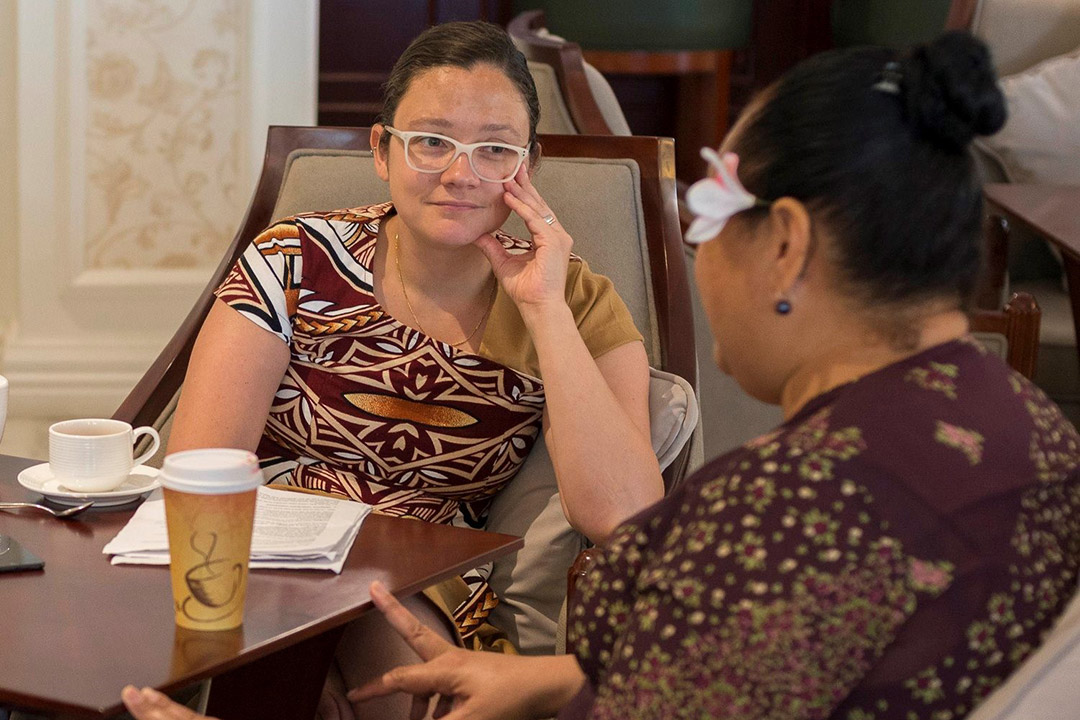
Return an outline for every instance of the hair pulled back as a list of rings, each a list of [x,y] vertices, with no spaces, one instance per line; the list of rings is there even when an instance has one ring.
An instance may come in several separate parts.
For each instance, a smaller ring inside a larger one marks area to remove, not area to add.
[[[535,145],[540,106],[535,84],[524,56],[514,45],[508,34],[499,26],[483,21],[441,23],[427,29],[414,39],[394,64],[384,88],[382,109],[376,122],[392,125],[398,105],[416,76],[430,69],[447,66],[469,69],[480,63],[489,64],[501,70],[520,92],[529,116],[529,148]],[[383,133],[383,142],[389,142],[389,136]]]
[[[980,268],[981,193],[968,147],[974,136],[994,133],[1004,124],[1006,111],[986,47],[970,34],[954,31],[899,55],[884,48],[860,48],[824,53],[797,66],[768,89],[762,101],[734,132],[732,150],[740,155],[740,176],[748,190],[769,200],[787,196],[801,200],[831,231],[838,247],[835,256],[844,284],[869,303],[887,303],[935,297],[953,297],[962,303],[971,296]]]

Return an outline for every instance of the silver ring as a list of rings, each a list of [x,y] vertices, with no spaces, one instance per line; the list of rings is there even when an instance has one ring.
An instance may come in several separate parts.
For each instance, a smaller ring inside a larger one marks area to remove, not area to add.
[[[555,216],[553,214],[549,214],[542,217],[543,221],[550,226],[554,224],[556,220]]]

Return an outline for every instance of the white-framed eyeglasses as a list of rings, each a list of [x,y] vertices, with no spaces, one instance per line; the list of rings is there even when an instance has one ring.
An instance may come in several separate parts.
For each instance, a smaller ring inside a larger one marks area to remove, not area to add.
[[[441,173],[450,167],[460,154],[465,154],[474,173],[483,181],[501,183],[510,180],[518,171],[528,154],[528,148],[503,143],[485,142],[466,144],[436,133],[411,131],[400,131],[390,126],[384,126],[388,133],[403,140],[407,165],[413,170],[424,173]]]

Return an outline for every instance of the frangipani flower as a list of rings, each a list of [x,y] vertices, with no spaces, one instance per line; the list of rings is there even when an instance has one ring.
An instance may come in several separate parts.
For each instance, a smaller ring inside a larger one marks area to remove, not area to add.
[[[711,240],[721,231],[731,217],[744,210],[760,205],[768,204],[748,192],[737,179],[738,155],[726,152],[722,158],[716,151],[706,147],[701,149],[701,155],[709,164],[714,173],[707,177],[694,183],[687,191],[686,202],[690,211],[696,216],[684,235],[686,243],[697,244]]]

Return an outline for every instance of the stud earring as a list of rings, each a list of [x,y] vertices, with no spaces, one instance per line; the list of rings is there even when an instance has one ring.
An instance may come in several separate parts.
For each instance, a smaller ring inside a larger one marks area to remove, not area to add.
[[[785,299],[781,299],[776,303],[775,308],[776,313],[780,315],[786,315],[790,313],[792,308],[790,302]]]

